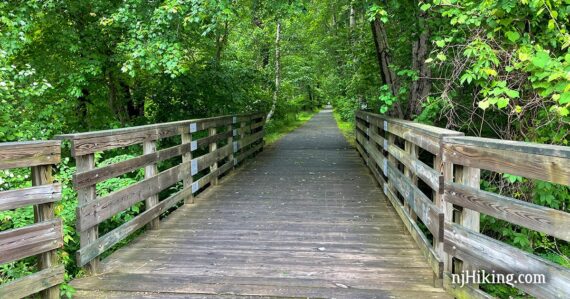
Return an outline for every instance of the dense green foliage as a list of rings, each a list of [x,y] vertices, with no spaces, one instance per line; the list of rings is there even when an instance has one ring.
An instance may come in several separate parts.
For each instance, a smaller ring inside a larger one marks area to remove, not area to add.
[[[471,135],[567,145],[570,126],[570,37],[569,31],[570,4],[569,0],[444,0],[422,1],[336,0],[308,1],[211,0],[109,1],[16,0],[0,2],[0,142],[51,138],[54,134],[112,128],[258,110],[269,111],[275,96],[277,105],[270,129],[280,133],[300,122],[288,121],[288,116],[331,102],[336,107],[336,116],[347,129],[356,110],[361,108],[462,131]],[[570,189],[564,187],[505,174],[484,173],[483,188],[570,212]],[[482,217],[482,232],[569,267],[570,247],[567,243],[488,217]],[[79,238],[74,231],[76,196],[69,186],[75,163],[67,158],[57,171],[57,179],[65,185],[64,198],[56,211],[65,221],[66,244],[62,257],[70,276],[81,274],[73,261]],[[33,221],[33,211],[29,208],[0,213],[0,230],[21,226]],[[29,172],[22,170],[0,172],[0,191],[29,185]],[[1,266],[0,283],[23,275],[33,270],[33,259]],[[143,173],[137,172],[98,185],[100,195],[119,189],[140,179]],[[98,165],[112,163],[140,153],[128,150],[98,157]],[[111,229],[138,212],[136,206],[103,224],[103,230]],[[512,289],[496,286],[489,290],[500,296],[521,295]]]

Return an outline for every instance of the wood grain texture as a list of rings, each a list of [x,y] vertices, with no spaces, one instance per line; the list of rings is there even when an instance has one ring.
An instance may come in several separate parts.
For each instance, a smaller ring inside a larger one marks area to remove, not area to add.
[[[61,198],[61,184],[55,183],[56,184],[51,184],[26,188],[17,190],[0,191],[0,211],[9,210],[27,206],[47,203],[59,201]]]
[[[25,298],[46,289],[54,287],[64,282],[64,274],[65,270],[63,266],[58,266],[56,267],[48,268],[35,273],[10,282],[0,285],[0,298]]]
[[[446,183],[445,192],[446,201],[466,208],[534,230],[548,234],[563,240],[570,241],[570,214],[564,212],[493,193],[454,183]]]
[[[157,175],[158,171],[158,167],[156,163],[152,163],[145,166],[145,174],[144,179],[150,179]],[[149,154],[156,153],[156,141],[145,141],[143,144],[143,155],[147,155]],[[145,199],[145,210],[149,210],[158,204],[159,200],[158,194],[153,194]],[[153,230],[159,228],[159,220],[160,219],[156,218],[149,221],[146,228]]]
[[[440,173],[428,166],[417,158],[413,158],[407,153],[396,146],[392,145],[393,146],[388,146],[388,152],[393,156],[400,162],[406,166],[412,173],[418,177],[434,190],[434,191],[439,192],[443,190],[441,183],[443,179]]]
[[[131,244],[117,251],[104,260],[103,274],[96,277],[86,277],[71,283],[78,289],[78,298],[113,298],[149,296],[191,298],[208,294],[213,297],[238,296],[341,298],[385,298],[410,296],[432,298],[448,298],[442,289],[432,287],[432,270],[393,210],[372,178],[336,127],[331,112],[319,114],[306,124],[244,164],[235,172],[224,177],[218,186],[212,186],[197,195],[195,204],[182,206],[162,220],[159,230],[146,232]],[[202,191],[216,174],[207,174],[195,182]],[[214,171],[227,171],[233,167],[233,161],[229,161]],[[263,143],[255,143],[237,156],[259,148]],[[98,246],[92,247],[96,255]]]
[[[0,252],[3,252],[0,256],[0,264],[2,264],[56,249],[63,245],[62,226],[61,219],[53,219],[51,220],[42,222],[20,228],[0,232]]]
[[[192,195],[190,188],[186,188],[161,201],[156,205],[145,211],[129,221],[100,237],[94,242],[86,246],[79,249],[76,256],[78,265],[83,266],[121,241],[137,230],[141,228],[181,201]]]
[[[191,162],[185,162],[162,172],[153,177],[146,179],[105,196],[78,206],[77,211],[77,230],[82,232],[94,226],[111,217],[117,213],[126,209],[150,196],[157,194],[157,193],[190,176],[191,166]]]
[[[191,144],[187,143],[143,155],[127,160],[119,162],[103,167],[97,168],[87,171],[75,173],[73,176],[74,189],[78,190],[121,175],[144,167],[144,166],[162,161],[188,153],[191,149]]]
[[[68,140],[72,141],[72,156],[76,157],[117,148],[124,147],[137,144],[141,144],[145,141],[152,141],[173,136],[180,134],[190,133],[190,126],[196,127],[196,131],[204,130],[213,127],[219,127],[232,123],[234,118],[250,120],[259,114],[250,114],[248,115],[239,115],[235,116],[231,115],[208,118],[188,120],[127,128],[100,131],[83,133],[69,134],[54,136],[59,140]]]
[[[52,170],[52,165],[43,165],[41,166],[36,166],[32,167],[31,172],[32,185],[35,186],[48,185],[53,183]],[[51,221],[55,216],[55,204],[51,202],[39,204],[34,206],[34,220],[37,224],[38,222]],[[58,256],[56,250],[51,250],[39,254],[37,257],[38,263],[38,268],[41,270],[52,268],[58,264]],[[60,299],[59,286],[54,286],[41,291],[41,297],[48,299]],[[60,231],[63,238],[63,232],[61,228]]]
[[[443,222],[444,218],[443,211],[436,206],[418,187],[413,185],[410,179],[404,175],[390,163],[388,163],[388,175],[389,181],[393,183],[394,186],[399,193],[405,200],[409,206],[423,222],[434,236],[434,237],[443,242]]]
[[[60,144],[62,142],[55,140],[48,141],[18,142],[0,143],[0,169],[23,168],[42,165],[50,165],[59,163],[61,151]]]
[[[517,284],[516,286],[532,296],[543,298],[568,298],[570,295],[570,269],[564,268],[551,262],[486,236],[469,230],[457,224],[446,223],[445,232],[445,250],[454,256],[469,263],[479,269],[484,269],[489,272],[496,271],[496,273],[533,274],[546,274],[546,284]]]
[[[78,202],[78,206],[86,205],[92,203],[96,200],[96,186],[95,184],[77,191]],[[76,228],[80,233],[80,248],[85,247],[97,240],[99,232],[97,225],[88,229],[82,229]],[[77,172],[85,172],[90,171],[95,168],[95,159],[94,154],[89,154],[87,155],[76,157]],[[84,266],[84,268],[88,274],[96,274],[99,267],[99,259],[95,259]],[[81,221],[78,213],[76,211],[77,221]]]
[[[507,173],[533,179],[537,179],[565,185],[570,185],[570,159],[555,156],[534,154],[513,150],[484,147],[476,145],[452,143],[444,143],[442,150],[442,154],[444,161],[460,165],[489,170],[501,173]]]

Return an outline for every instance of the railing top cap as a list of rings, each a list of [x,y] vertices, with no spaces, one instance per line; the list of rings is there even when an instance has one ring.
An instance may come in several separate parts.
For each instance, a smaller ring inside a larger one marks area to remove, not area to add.
[[[12,142],[6,142],[0,143],[0,148],[10,148],[14,147],[31,146],[39,145],[42,146],[59,146],[62,142],[58,140],[39,140],[37,141],[32,141]]]
[[[383,115],[373,113],[364,111],[359,111],[361,114],[380,119],[387,121],[389,123],[393,123],[407,127],[416,130],[418,130],[427,135],[433,136],[439,138],[446,136],[463,136],[464,133],[456,131],[424,124],[419,123],[411,121],[394,118]]]
[[[58,135],[54,137],[54,139],[61,140],[76,140],[80,139],[110,136],[132,133],[138,132],[142,132],[150,130],[161,129],[172,127],[188,125],[192,123],[209,121],[222,119],[227,118],[245,116],[254,116],[262,113],[248,113],[250,114],[245,114],[227,115],[215,117],[196,119],[185,120],[173,122],[162,123],[116,129],[112,129],[88,132],[80,133],[75,133]]]
[[[570,147],[557,145],[543,144],[529,142],[505,140],[487,138],[464,136],[460,136],[456,137],[448,137],[444,138],[444,143],[462,145],[468,145],[492,149],[521,152],[531,154],[549,156],[558,157],[568,159],[570,159]]]

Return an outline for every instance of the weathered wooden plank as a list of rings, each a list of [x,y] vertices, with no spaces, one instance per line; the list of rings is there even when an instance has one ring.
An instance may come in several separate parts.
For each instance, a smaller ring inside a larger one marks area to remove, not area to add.
[[[218,147],[217,142],[213,142],[209,144],[209,152],[211,153],[216,152],[216,151]],[[218,167],[218,160],[216,160],[211,163],[210,170],[210,172],[215,171]],[[217,134],[217,129],[215,128],[210,128],[208,133],[211,137]],[[218,178],[217,177],[213,178],[212,182],[213,186],[218,184]],[[230,148],[231,145],[228,144],[227,146],[230,151],[233,151]],[[228,155],[226,156],[229,156],[229,152]]]
[[[76,256],[79,266],[83,266],[131,234],[162,214],[170,208],[174,206],[179,202],[185,200],[187,197],[192,195],[191,188],[186,188],[170,196],[149,209],[138,215],[134,218],[101,237],[87,246],[80,248],[77,252]]]
[[[546,275],[546,283],[542,284],[517,284],[516,287],[523,290],[531,295],[542,298],[566,298],[570,297],[570,270],[506,244],[483,235],[469,230],[459,225],[445,222],[445,251],[462,260],[467,261],[475,267],[479,269],[485,269],[489,273],[493,272],[507,274],[542,274]]]
[[[59,201],[61,198],[61,194],[62,188],[60,183],[32,187],[16,190],[0,191],[0,211],[9,210],[27,206],[47,203]]]
[[[234,152],[237,150],[241,149],[257,141],[262,138],[263,138],[264,134],[263,130],[256,133],[250,135],[240,140],[234,142]]]
[[[221,116],[217,117],[191,120],[127,128],[84,133],[70,134],[55,136],[56,139],[72,141],[72,156],[76,157],[102,151],[129,146],[137,144],[141,144],[145,141],[152,141],[177,135],[181,133],[190,133],[207,129],[213,127],[223,126],[234,122],[234,116]],[[245,116],[246,118],[251,119],[251,116]]]
[[[169,126],[167,127],[161,127],[144,130],[137,130],[133,132],[127,131],[120,134],[111,130],[107,135],[74,139],[71,139],[71,153],[73,157],[81,156],[98,152],[140,144],[144,142],[152,141],[177,135],[181,127],[177,126]]]
[[[167,188],[191,175],[191,162],[186,162],[164,171],[153,177],[146,179],[103,197],[78,206],[77,211],[77,227],[78,231],[83,231],[94,226],[111,217],[117,213],[130,207],[134,204]]]
[[[145,166],[145,174],[144,178],[149,179],[155,176],[158,172],[158,167],[156,163],[152,163]],[[145,141],[143,144],[143,155],[151,154],[156,152],[156,141]],[[159,200],[158,194],[154,194],[145,199],[145,210],[150,210],[154,206],[158,204]],[[149,221],[147,225],[148,229],[154,230],[159,228],[159,220],[160,219],[156,218]]]
[[[232,144],[228,144],[214,151],[194,159],[193,159],[191,163],[196,166],[191,170],[193,175],[207,168],[212,166],[220,160],[228,156],[232,153]]]
[[[197,119],[192,119],[180,121],[163,123],[139,126],[117,129],[113,129],[96,131],[80,133],[64,134],[56,136],[55,135],[55,139],[60,140],[76,140],[80,139],[91,138],[115,136],[119,136],[127,134],[135,133],[146,132],[154,130],[161,130],[173,127],[180,127],[188,125],[192,123],[211,123],[217,120],[222,119],[231,119],[235,116],[229,115],[221,116],[207,118]]]
[[[363,146],[367,153],[368,153],[369,159],[373,160],[378,166],[383,167],[383,165],[387,162],[384,162],[386,158],[384,158],[384,157],[380,151],[376,148],[376,146],[365,140],[362,141],[365,141],[364,146]]]
[[[53,184],[52,169],[52,165],[43,165],[41,166],[36,166],[32,167],[31,172],[32,185],[35,186]],[[55,204],[52,202],[39,204],[34,206],[35,223],[52,220],[55,216]],[[56,250],[51,250],[46,252],[39,254],[37,258],[38,262],[38,268],[42,270],[50,268],[54,266],[58,263],[58,256]],[[41,296],[46,299],[60,299],[59,286],[44,289],[41,293]]]
[[[238,163],[241,162],[250,156],[254,153],[258,151],[263,148],[263,143],[261,143],[257,145],[244,152],[241,153],[236,156],[235,161],[234,163]]]
[[[570,159],[570,147],[564,146],[526,142],[496,139],[466,136],[460,137],[448,137],[443,141],[446,143],[469,145],[476,147],[482,147],[492,149],[505,150],[529,154],[533,155],[548,156]]]
[[[192,193],[195,193],[210,183],[211,183],[214,178],[219,176],[223,174],[229,170],[234,166],[234,162],[233,161],[229,161],[224,164],[224,165],[209,173],[193,183],[192,186]]]
[[[233,132],[231,131],[232,130],[224,132],[218,133],[214,135],[202,138],[195,140],[198,148],[210,145],[211,143],[223,140],[231,136],[233,136]]]
[[[434,236],[434,237],[443,242],[443,226],[444,216],[442,211],[420,190],[411,183],[410,179],[405,176],[390,163],[387,163],[387,171],[389,179],[411,208],[422,221]]]
[[[95,184],[81,189],[77,191],[78,206],[80,206],[92,203],[96,200],[96,186]],[[87,155],[76,157],[77,168],[77,172],[86,172],[95,168],[95,159],[94,154],[89,154]],[[88,229],[78,230],[81,231],[80,236],[80,247],[84,247],[95,241],[98,237],[98,225]],[[96,274],[100,264],[98,259],[95,259],[88,264],[84,268],[88,274]],[[76,211],[77,218],[81,218],[80,217]]]
[[[388,145],[388,152],[408,168],[416,175],[421,179],[436,192],[443,192],[443,176],[432,168],[428,166],[424,163],[418,159],[412,159],[409,154],[402,150],[398,147],[394,145]]]
[[[24,298],[44,290],[58,285],[64,282],[64,274],[65,270],[63,266],[58,266],[45,269],[38,272],[4,284],[0,285],[0,298]]]
[[[188,153],[192,148],[190,143],[187,143],[143,155],[124,161],[116,163],[103,167],[77,173],[73,175],[74,188],[78,190],[95,184],[141,168],[150,164],[162,161]]]
[[[357,114],[360,118],[365,120],[368,116],[368,122],[375,122],[378,126],[382,128],[385,120],[389,123],[396,124],[412,129],[417,132],[417,134],[435,137],[452,136],[462,136],[463,133],[447,129],[423,124],[416,122],[394,118],[379,114],[376,114],[364,111],[358,111]]]
[[[537,179],[565,185],[570,185],[570,159],[556,156],[532,154],[514,150],[500,149],[467,144],[459,144],[457,140],[450,144],[447,139],[443,144],[442,153],[444,161],[466,166],[494,171],[496,172],[513,174],[533,179]]]
[[[62,226],[61,219],[53,219],[24,227],[0,232],[0,252],[3,252],[0,256],[0,264],[21,259],[27,257],[35,255],[61,247],[63,245]]]
[[[541,206],[534,204],[467,186],[454,183],[447,183],[445,189],[445,196],[447,201],[460,206],[500,219],[537,231],[542,232],[563,240],[570,241],[570,214],[562,211]]]
[[[192,133],[186,132],[181,132],[181,143],[184,144],[192,144]],[[190,189],[193,181],[193,176],[191,175],[183,179],[183,189]],[[192,151],[186,151],[182,156],[182,163],[189,163],[192,159]],[[194,198],[192,194],[189,195],[184,201],[184,203],[194,203]]]
[[[54,140],[48,141],[18,142],[0,143],[0,169],[21,168],[44,165],[56,164],[60,162],[60,156],[61,152],[60,141]]]
[[[386,196],[400,217],[400,218],[427,261],[434,273],[436,277],[441,278],[443,277],[443,263],[426,237],[416,223],[407,212],[406,212],[394,193],[388,188],[384,188]]]

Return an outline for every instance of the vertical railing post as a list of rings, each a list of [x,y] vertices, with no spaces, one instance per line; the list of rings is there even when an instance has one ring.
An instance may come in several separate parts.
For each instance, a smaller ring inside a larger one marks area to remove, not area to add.
[[[406,140],[405,143],[405,152],[409,154],[410,158],[410,162],[418,159],[419,148],[416,145],[411,142]],[[410,178],[410,182],[411,181],[413,185],[417,186],[418,181],[417,177],[412,170],[405,166],[404,171],[404,175]],[[417,216],[413,210],[410,206],[406,200],[404,206],[411,218],[415,221],[417,220]]]
[[[231,163],[235,166],[233,146],[233,138],[234,130],[233,125],[236,121],[236,116],[233,116],[232,119],[232,123],[227,126],[227,130],[231,133],[229,133],[229,137],[227,139],[227,144],[232,148],[231,152],[229,156],[229,163]]]
[[[440,173],[442,179],[439,180],[440,185],[438,189],[433,191],[434,202],[441,210],[444,214],[444,222],[453,222],[453,206],[451,203],[447,203],[443,194],[445,182],[453,182],[454,178],[454,164],[447,162],[443,162],[441,154],[435,156],[433,164],[435,169]],[[443,272],[452,273],[452,256],[444,251],[444,243],[434,238],[433,244],[436,252],[443,262]],[[441,284],[442,280],[437,283]]]
[[[45,185],[53,183],[52,172],[52,165],[44,165],[32,167],[32,185],[35,186]],[[35,223],[46,221],[54,218],[55,217],[54,213],[55,203],[46,203],[33,206],[34,208]],[[52,250],[38,255],[38,268],[41,270],[49,268],[57,264],[58,262],[57,250]],[[58,285],[41,291],[41,298],[56,299],[60,298]]]
[[[86,154],[88,155],[76,156],[76,163],[77,173],[89,171],[95,169],[95,159],[94,154]],[[79,206],[83,205],[96,199],[96,184],[92,184],[77,191],[78,201]],[[84,248],[98,239],[98,225],[94,225],[94,226],[85,230],[80,233],[80,248]],[[90,274],[93,275],[97,273],[99,265],[99,258],[98,256],[84,266],[85,270]]]
[[[190,131],[188,126],[181,129],[181,144],[192,144],[192,134]],[[193,182],[193,178],[191,172],[189,172],[187,177],[183,181],[183,189],[191,188]],[[192,145],[191,148],[185,152],[182,156],[182,163],[189,163],[192,159]],[[193,204],[194,202],[194,197],[191,191],[189,197],[184,199],[184,203],[188,203]]]
[[[480,169],[464,166],[458,166],[456,170],[456,183],[468,186],[476,189],[480,189]],[[480,232],[480,213],[471,209],[463,208],[457,213],[457,216],[454,222],[475,232]],[[456,272],[465,271],[475,271],[477,269],[465,261],[457,261],[454,269]],[[478,284],[471,284],[471,287],[478,288]]]
[[[158,172],[157,163],[153,163],[145,166],[145,179],[153,178]],[[156,152],[156,141],[144,141],[143,144],[143,155],[154,153]],[[156,195],[151,196],[145,200],[145,209],[150,210],[151,208],[159,203],[159,199],[158,194],[154,194]],[[152,229],[158,229],[160,221],[158,216],[147,224],[147,228]]]
[[[216,151],[217,147],[217,143],[216,141],[209,143],[209,151],[210,153]],[[215,127],[208,129],[208,134],[209,136],[213,136],[217,134],[217,130]],[[218,168],[218,164],[217,159],[210,167],[210,172],[214,172]],[[218,178],[216,175],[212,180],[212,185],[218,185]]]
[[[389,173],[388,166],[389,163],[392,167],[396,167],[396,158],[388,152],[387,153],[387,157],[384,158],[388,161],[385,161],[386,165],[384,166],[385,172],[385,174],[387,178],[387,187],[393,194],[397,194],[396,188],[395,188],[394,184],[390,178],[388,174]],[[387,136],[387,148],[394,146],[395,146],[395,140],[396,136],[395,135],[391,133],[386,131],[384,136]],[[396,197],[395,200],[399,200]],[[406,202],[405,199],[404,202]]]

